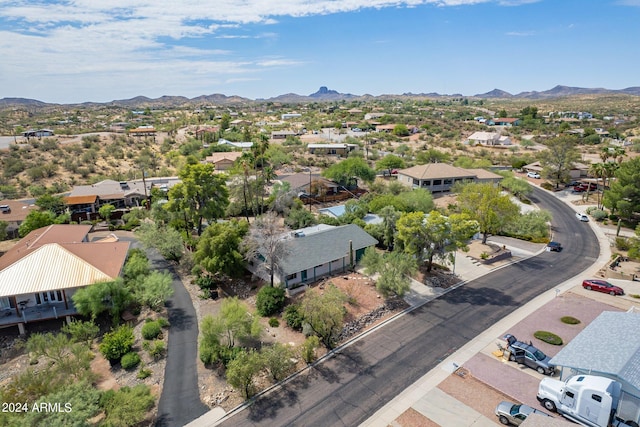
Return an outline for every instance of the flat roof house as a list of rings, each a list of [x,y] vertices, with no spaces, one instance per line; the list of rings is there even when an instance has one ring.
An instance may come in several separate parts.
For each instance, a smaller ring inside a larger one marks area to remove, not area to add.
[[[0,258],[0,327],[17,326],[21,334],[25,334],[25,327],[28,323],[65,317],[69,320],[69,316],[77,314],[71,298],[77,289],[102,281],[112,281],[120,275],[128,253],[129,242],[117,241],[117,238],[107,238],[103,241],[89,242],[88,235],[92,225],[67,225],[57,224],[33,230]]]
[[[346,156],[348,153],[357,149],[359,145],[353,144],[332,144],[312,143],[307,146],[310,154],[325,155],[331,155]]]
[[[466,140],[471,144],[477,144],[487,146],[494,146],[511,145],[512,143],[509,137],[498,134],[500,133],[492,132],[478,131],[469,136]]]

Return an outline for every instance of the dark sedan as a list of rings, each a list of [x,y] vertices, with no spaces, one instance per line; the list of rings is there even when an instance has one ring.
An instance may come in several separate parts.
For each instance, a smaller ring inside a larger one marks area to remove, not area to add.
[[[597,291],[610,294],[614,296],[617,295],[624,295],[624,290],[621,288],[606,281],[597,279],[589,279],[583,281],[582,285],[584,289]]]

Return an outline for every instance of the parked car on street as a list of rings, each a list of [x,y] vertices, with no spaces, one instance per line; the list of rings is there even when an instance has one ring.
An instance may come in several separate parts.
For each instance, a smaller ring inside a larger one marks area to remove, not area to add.
[[[578,219],[583,222],[588,222],[589,220],[587,215],[582,213],[577,212],[575,215],[577,219]]]
[[[554,251],[559,252],[563,250],[561,243],[554,241],[550,241],[547,245],[548,250],[550,251]]]
[[[618,295],[624,295],[624,290],[621,288],[606,281],[597,279],[586,279],[588,280],[583,280],[582,285],[584,289],[597,291],[609,294],[613,296]]]
[[[501,401],[495,409],[495,413],[499,420],[504,425],[512,425],[519,426],[530,414],[535,413],[549,417],[549,415],[539,410],[523,404],[516,404],[506,401]]]
[[[550,363],[551,358],[538,349],[529,342],[529,344],[518,341],[515,336],[508,334],[503,337],[507,342],[507,349],[509,352],[509,360],[519,363],[534,369],[541,374],[548,375],[553,375],[555,372],[555,366]]]
[[[539,173],[535,172],[528,172],[527,175],[527,177],[538,179],[542,178],[541,177]]]

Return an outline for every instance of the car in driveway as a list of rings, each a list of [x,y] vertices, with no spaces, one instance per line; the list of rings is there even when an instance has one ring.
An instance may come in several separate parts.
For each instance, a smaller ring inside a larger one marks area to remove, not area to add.
[[[530,414],[534,413],[549,417],[549,415],[539,410],[523,404],[516,404],[506,401],[501,401],[495,409],[495,413],[499,420],[504,425],[512,425],[519,426]]]
[[[507,334],[503,337],[507,342],[507,349],[509,352],[509,360],[513,362],[513,361],[531,368],[544,375],[553,375],[555,372],[555,366],[550,363],[551,358],[535,347],[531,342],[527,343],[519,341],[511,334]]]
[[[541,178],[540,174],[536,172],[530,172],[532,171],[528,172],[527,173],[527,177],[536,179],[540,179]]]
[[[587,215],[583,213],[577,212],[576,211],[575,217],[582,222],[589,222],[589,219]]]
[[[561,243],[560,243],[556,241],[550,241],[547,245],[548,250],[551,251],[561,252],[563,248],[562,247]]]
[[[587,279],[582,281],[582,287],[587,290],[592,290],[600,292],[607,293],[613,296],[618,295],[624,295],[624,290],[621,288],[606,281],[598,279]]]

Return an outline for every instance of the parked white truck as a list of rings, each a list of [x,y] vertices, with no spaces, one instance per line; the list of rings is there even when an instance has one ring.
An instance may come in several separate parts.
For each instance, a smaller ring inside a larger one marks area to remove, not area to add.
[[[638,427],[637,420],[623,420],[615,416],[618,406],[621,393],[621,384],[609,378],[590,375],[578,375],[568,378],[565,382],[549,378],[545,378],[540,382],[537,399],[548,411],[555,411],[567,418],[581,425],[592,427]]]

